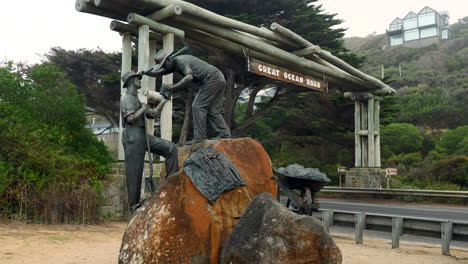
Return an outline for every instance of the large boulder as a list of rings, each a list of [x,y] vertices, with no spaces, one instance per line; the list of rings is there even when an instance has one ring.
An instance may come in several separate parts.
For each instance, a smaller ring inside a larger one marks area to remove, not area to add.
[[[224,245],[221,256],[221,263],[231,263],[242,264],[246,263],[259,264],[288,264],[299,263],[322,264],[336,264],[341,263],[342,259],[341,252],[332,239],[324,230],[320,223],[315,217],[300,215],[293,213],[280,204],[270,194],[264,193],[255,197],[243,216]]]
[[[259,143],[249,138],[242,138],[203,142],[194,146],[189,146],[179,149],[180,169],[185,160],[195,151],[207,147],[211,147],[226,156],[238,170],[242,178],[246,181],[246,185],[224,193],[212,205],[195,187],[188,176],[182,171],[168,179],[166,183],[158,189],[157,196],[146,203],[139,209],[129,223],[124,235],[119,256],[119,263],[218,263],[220,250],[253,198],[259,193],[266,192],[276,195],[276,186],[272,177],[272,170],[270,158]]]

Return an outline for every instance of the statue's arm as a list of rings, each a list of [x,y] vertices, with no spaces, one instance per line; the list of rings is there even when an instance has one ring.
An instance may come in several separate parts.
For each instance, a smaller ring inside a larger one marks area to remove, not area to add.
[[[158,111],[157,107],[155,108],[148,108],[145,113],[145,116],[150,119],[155,119],[157,117]]]
[[[190,74],[185,75],[180,81],[173,85],[170,85],[167,87],[173,91],[183,88],[187,87],[188,84],[193,81],[193,74],[190,73]]]
[[[136,122],[141,116],[141,115],[145,113],[148,108],[146,104],[142,104],[141,108],[139,109],[135,112],[130,112],[125,115],[124,116],[124,117],[128,124],[129,122],[130,124]]]
[[[159,70],[155,70],[152,68],[145,71],[141,71],[137,74],[146,75],[152,77],[158,77],[167,74],[165,68],[160,68]]]

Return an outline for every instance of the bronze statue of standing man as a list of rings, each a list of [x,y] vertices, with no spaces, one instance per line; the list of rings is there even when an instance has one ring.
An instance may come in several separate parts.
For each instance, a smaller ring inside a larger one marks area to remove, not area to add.
[[[195,82],[201,85],[192,105],[194,136],[193,140],[187,142],[187,145],[195,144],[207,139],[206,119],[219,135],[215,139],[231,138],[231,134],[230,130],[222,116],[223,101],[226,82],[224,77],[221,71],[215,67],[191,55],[184,55],[172,56],[164,50],[160,50],[155,57],[156,66],[146,71],[141,71],[140,74],[155,77],[176,72],[184,77],[179,82],[173,85],[164,85],[161,88],[161,94],[171,94],[175,90],[186,87],[189,82]]]
[[[148,145],[152,153],[165,157],[166,178],[178,171],[178,157],[177,148],[175,144],[169,141],[147,134],[145,127],[145,117],[154,119],[157,113],[155,109],[148,108],[146,104],[142,104],[138,98],[137,92],[141,87],[141,81],[142,75],[132,72],[127,72],[122,76],[123,86],[128,89],[121,99],[120,108],[123,123],[122,140],[124,149],[126,176],[126,184],[129,204],[132,214],[141,204],[139,203],[141,192],[141,187],[144,164],[144,160]]]

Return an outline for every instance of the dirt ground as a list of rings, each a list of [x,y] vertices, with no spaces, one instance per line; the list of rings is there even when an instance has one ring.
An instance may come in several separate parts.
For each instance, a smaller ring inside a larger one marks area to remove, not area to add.
[[[97,226],[64,225],[60,226],[6,224],[0,224],[0,263],[11,264],[67,264],[90,263],[107,264],[116,263],[122,236],[127,223],[118,222]],[[400,249],[391,250],[390,241],[374,239],[365,239],[364,245],[355,245],[353,237],[337,234],[333,234],[334,239],[342,251],[344,264],[396,264],[468,264],[468,249],[451,249],[452,257],[442,256],[440,247],[431,245],[400,242]]]

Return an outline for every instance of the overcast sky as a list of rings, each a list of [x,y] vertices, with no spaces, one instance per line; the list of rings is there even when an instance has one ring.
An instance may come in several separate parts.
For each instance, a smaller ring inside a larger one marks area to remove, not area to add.
[[[93,15],[76,12],[74,6],[75,0],[50,0],[46,1],[30,0],[1,0],[0,8],[3,12],[0,18],[0,61],[11,60],[18,62],[35,63],[42,61],[40,56],[48,51],[51,47],[58,46],[68,49],[74,49],[83,48],[94,49],[98,47],[106,51],[119,51],[121,43],[119,35],[109,29],[110,19],[98,17]],[[342,27],[348,28],[346,36],[365,36],[374,32],[383,33],[394,18],[398,17],[402,18],[410,11],[418,12],[426,5],[431,7],[438,11],[449,11],[451,19],[449,23],[456,23],[458,19],[468,15],[468,0],[390,0],[386,1],[378,0],[319,0],[327,13],[336,13],[337,17],[344,20]]]

